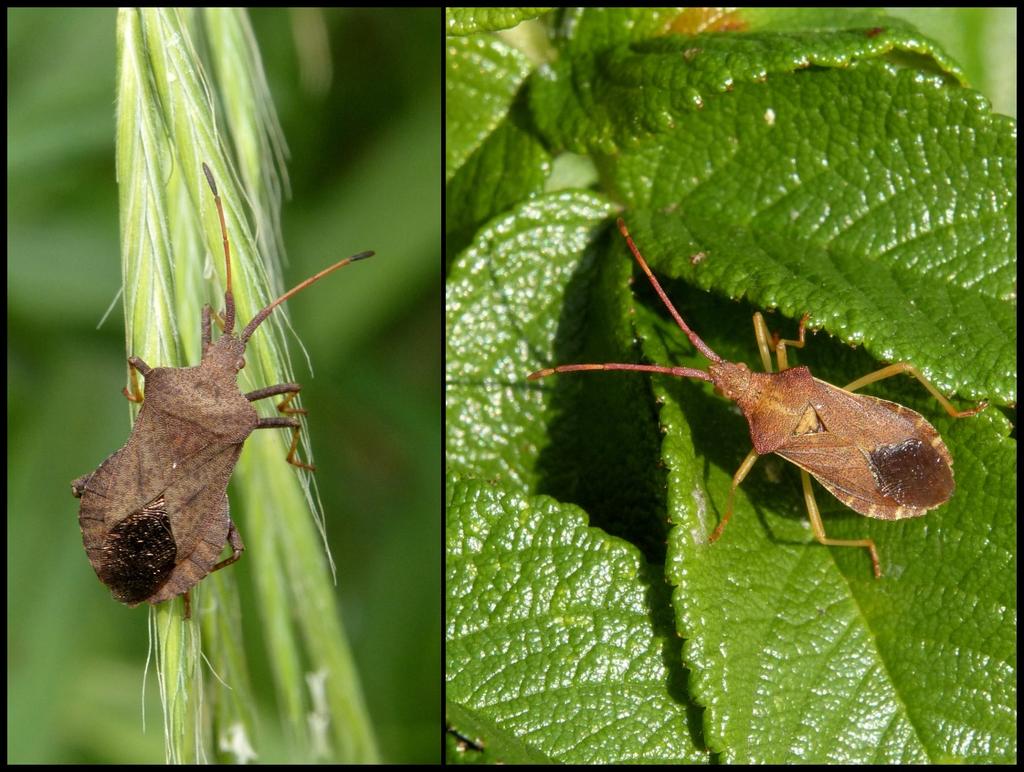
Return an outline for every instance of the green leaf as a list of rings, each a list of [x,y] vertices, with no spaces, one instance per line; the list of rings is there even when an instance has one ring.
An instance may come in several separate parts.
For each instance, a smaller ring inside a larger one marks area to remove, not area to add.
[[[566,373],[526,383],[525,373],[563,363],[642,362],[706,368],[653,294],[611,224],[614,201],[687,322],[724,358],[754,363],[753,311],[779,308],[767,323],[792,338],[800,315],[811,312],[807,346],[791,357],[839,386],[892,361],[911,360],[962,408],[981,398],[1000,406],[1015,403],[1016,125],[962,85],[959,68],[934,42],[876,11],[762,9],[730,12],[579,9],[551,15],[552,56],[521,86],[514,127],[598,173],[589,190],[539,196],[531,186],[472,217],[449,211],[449,218],[479,229],[452,261],[448,287],[448,468],[529,503],[536,493],[578,505],[589,515],[588,538],[625,538],[664,570],[675,591],[676,630],[686,639],[679,674],[690,673],[689,695],[705,709],[703,741],[724,760],[755,762],[1013,761],[1015,753],[1015,444],[1005,415],[993,406],[974,419],[950,420],[915,380],[889,379],[865,390],[916,409],[940,431],[953,456],[957,490],[951,501],[924,517],[893,523],[861,518],[827,494],[818,497],[828,535],[876,540],[885,576],[875,582],[865,550],[820,546],[809,532],[797,471],[774,456],[760,459],[738,493],[735,518],[718,544],[705,543],[724,511],[732,475],[750,448],[749,428],[733,407],[703,383],[631,373]],[[472,737],[535,750],[529,727],[507,722],[488,733],[486,715],[461,702]],[[466,671],[467,693],[487,690],[486,673]],[[482,193],[449,200],[457,207],[487,200]],[[503,642],[503,629],[478,647],[484,654]],[[478,541],[481,561],[493,545]]]
[[[862,344],[882,361],[912,361],[945,392],[1012,403],[1016,395],[1015,306],[1015,123],[992,114],[976,92],[950,90],[910,72],[862,65],[843,72],[830,71],[799,75],[777,84],[737,88],[730,98],[709,103],[699,116],[670,135],[650,139],[605,166],[614,186],[640,210],[624,216],[655,269],[733,298],[746,297],[765,308],[778,307],[794,318],[810,311],[812,326],[825,328],[852,344]]]
[[[927,68],[960,83],[961,71],[937,45],[926,41],[904,28],[788,28],[770,24],[762,31],[740,34],[667,35],[645,39],[641,34],[650,25],[639,25],[627,10],[595,11],[586,10],[577,21],[568,48],[578,55],[563,57],[538,72],[529,96],[538,127],[550,144],[583,153],[589,148],[609,154],[649,133],[670,132],[713,100],[743,85],[763,84],[805,70],[847,68],[859,60],[904,60],[895,54],[928,55]],[[663,26],[665,18],[654,17]]]
[[[502,122],[515,94],[531,69],[526,57],[515,49],[488,35],[479,35],[463,38],[449,38],[446,44],[446,131],[445,142],[447,182],[466,160]]]
[[[451,270],[447,290],[446,366],[447,370],[447,469],[451,472],[498,479],[525,490],[536,484],[541,473],[533,468],[545,426],[539,421],[545,409],[540,391],[526,386],[526,375],[550,360],[561,305],[586,292],[573,280],[595,228],[612,212],[609,204],[598,197],[578,192],[546,195],[489,224]]]
[[[487,705],[481,706],[479,710],[469,707],[461,702],[448,700],[446,704],[446,738],[449,742],[446,748],[448,762],[465,763],[513,764],[518,763],[530,764],[553,763],[554,759],[540,751],[525,738],[521,740],[516,736],[514,724],[508,730],[499,725],[492,717]]]
[[[921,53],[939,50],[911,32],[890,27],[870,38],[861,30],[787,34],[670,36],[561,59],[555,69],[535,79],[529,97],[538,125],[552,143],[597,151],[606,186],[640,212],[626,216],[656,268],[733,297],[748,297],[767,308],[780,307],[795,318],[811,311],[812,323],[874,352],[880,359],[913,361],[944,391],[1008,402],[1015,401],[1015,187],[1016,167],[1015,122],[992,114],[982,96],[913,70],[857,59],[887,54],[896,46]],[[582,20],[575,44],[597,37]],[[985,368],[976,367],[978,351],[985,351]]]
[[[997,112],[1016,117],[1016,68],[1005,67],[1006,62],[1016,57],[1017,8],[1013,7],[927,7],[918,6],[892,9],[893,13],[905,18],[923,33],[933,38],[940,39],[961,64],[969,84],[986,95]]]
[[[447,35],[466,35],[479,32],[494,31],[513,27],[525,20],[537,17],[551,9],[546,8],[482,7],[473,8],[445,8]]]
[[[988,115],[970,96],[924,87],[911,74],[861,67],[850,72],[821,74],[810,83],[758,88],[750,110],[773,114],[772,123],[734,113],[744,93],[728,101],[727,116],[712,108],[700,114],[710,125],[686,129],[617,158],[614,181],[642,210],[625,216],[654,268],[733,298],[748,297],[764,308],[778,307],[794,317],[811,312],[811,327],[821,327],[888,360],[912,360],[943,391],[1008,402],[1016,400],[1016,313],[1013,299],[1016,280],[1016,154],[1013,122]],[[694,144],[714,133],[717,126],[734,126],[726,147],[704,140],[708,155],[693,153]],[[858,110],[854,105],[870,92],[882,110]],[[777,109],[796,100],[809,106],[793,114]],[[854,135],[843,128],[850,120],[860,128]]]
[[[514,120],[506,119],[501,122],[451,178],[446,186],[445,229],[445,250],[449,258],[466,247],[477,230],[490,219],[501,214],[519,202],[541,192],[551,170],[550,155],[535,135],[521,128]]]
[[[627,7],[595,8],[576,7],[564,9],[552,30],[552,36],[561,43],[562,49],[574,60],[585,60],[588,54],[622,43],[643,40],[665,33],[680,15],[679,8],[631,8]]]
[[[539,761],[539,754],[566,763],[619,762],[698,762],[707,757],[696,739],[678,669],[671,665],[680,647],[665,613],[665,587],[632,546],[588,527],[581,512],[543,497],[524,496],[489,484],[449,478],[447,485],[447,681],[450,724],[470,714],[475,735],[485,728],[499,735],[506,761]],[[507,739],[509,733],[519,737],[518,747]]]

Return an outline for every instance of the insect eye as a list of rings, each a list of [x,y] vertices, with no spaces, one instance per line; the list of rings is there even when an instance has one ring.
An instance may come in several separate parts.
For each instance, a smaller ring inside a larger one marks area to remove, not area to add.
[[[245,361],[244,357],[240,357],[237,361],[236,365],[236,369],[240,371],[242,369],[245,367]]]

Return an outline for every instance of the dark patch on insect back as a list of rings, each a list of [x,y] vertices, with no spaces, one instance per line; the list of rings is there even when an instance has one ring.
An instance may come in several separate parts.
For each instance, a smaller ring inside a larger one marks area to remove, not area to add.
[[[897,443],[879,446],[867,456],[879,493],[905,506],[929,508],[945,502],[951,496],[955,486],[949,463],[933,446],[917,438],[911,437]]]
[[[133,604],[147,600],[168,577],[176,564],[177,550],[163,496],[119,523],[111,529],[103,544],[104,559],[99,568],[99,577],[112,591],[115,598],[121,602]]]

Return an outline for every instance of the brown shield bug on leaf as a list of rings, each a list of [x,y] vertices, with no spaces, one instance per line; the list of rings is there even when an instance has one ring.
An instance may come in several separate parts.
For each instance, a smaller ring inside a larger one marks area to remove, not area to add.
[[[774,453],[799,466],[809,518],[816,540],[823,545],[861,547],[869,551],[875,576],[882,576],[877,551],[872,539],[843,540],[827,538],[808,477],[812,476],[838,499],[860,514],[887,521],[920,516],[946,502],[955,491],[951,456],[937,431],[918,413],[896,403],[852,392],[866,385],[900,373],[908,373],[918,379],[953,418],[973,416],[986,406],[984,402],[972,409],[959,411],[909,363],[892,364],[840,388],[813,377],[806,366],[788,367],[785,346],[804,347],[806,314],[800,323],[798,340],[773,340],[779,372],[772,372],[768,329],[760,313],[754,315],[755,332],[765,372],[753,372],[744,364],[724,361],[687,326],[659,284],[620,218],[617,224],[638,264],[682,331],[711,363],[707,371],[694,368],[620,363],[561,365],[529,374],[531,380],[557,373],[602,370],[630,370],[693,378],[711,382],[718,393],[735,402],[749,424],[753,448],[734,475],[724,516],[708,540],[715,543],[732,515],[735,492],[760,455]]]
[[[238,389],[237,374],[244,366],[246,344],[258,326],[285,300],[332,272],[375,253],[365,251],[335,263],[290,290],[259,311],[240,333],[234,334],[235,310],[232,292],[230,249],[222,203],[212,174],[206,164],[201,165],[214,196],[222,234],[226,272],[222,336],[213,342],[209,304],[202,312],[202,359],[197,367],[151,367],[136,356],[129,357],[132,389],[123,391],[128,399],[143,403],[127,443],[92,472],[71,482],[73,495],[81,499],[79,520],[86,552],[99,579],[111,589],[114,598],[133,607],[142,602],[155,604],[184,594],[185,616],[189,616],[189,590],[207,575],[238,560],[245,546],[229,515],[227,484],[246,439],[254,429],[283,428],[293,432],[287,462],[311,470],[296,455],[301,425],[297,417],[260,418],[251,402],[273,396],[286,395],[276,408],[287,417],[307,412],[289,405],[302,388],[296,382],[270,386],[244,394]],[[216,562],[226,544],[232,548],[231,556]],[[137,372],[145,378],[145,398],[139,389]]]

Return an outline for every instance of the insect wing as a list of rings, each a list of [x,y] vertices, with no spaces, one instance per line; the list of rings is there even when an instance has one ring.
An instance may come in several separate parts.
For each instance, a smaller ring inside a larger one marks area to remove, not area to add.
[[[828,388],[827,399],[815,399],[813,404],[818,426],[811,432],[792,436],[775,452],[808,472],[844,504],[866,516],[889,520],[920,516],[948,500],[955,489],[952,473],[952,459],[935,429],[918,413],[895,403],[864,395],[854,394],[815,379],[820,388]],[[833,431],[832,427],[854,427],[856,432]]]

